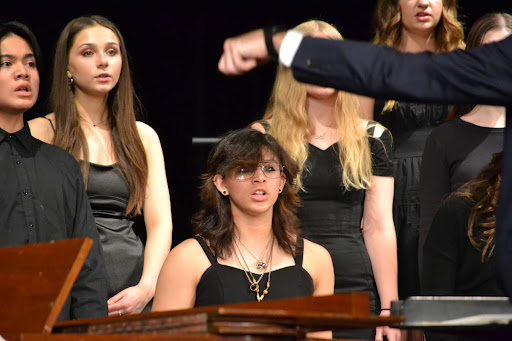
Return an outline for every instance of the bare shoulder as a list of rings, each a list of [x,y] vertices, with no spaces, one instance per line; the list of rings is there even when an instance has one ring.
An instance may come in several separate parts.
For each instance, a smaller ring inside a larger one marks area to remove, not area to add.
[[[304,254],[309,256],[307,258],[320,259],[331,261],[331,257],[328,251],[322,246],[307,239],[304,239]]]
[[[272,119],[267,119],[269,120],[262,120],[254,122],[250,127],[253,129],[257,130],[264,134],[266,134],[272,123]]]
[[[187,269],[187,271],[194,270],[192,271],[201,274],[211,265],[207,257],[198,241],[192,238],[190,238],[185,240],[173,248],[169,253],[168,258],[166,262],[174,268],[178,267],[182,269]]]
[[[44,117],[38,117],[28,121],[28,123],[32,136],[44,142],[51,144],[55,135],[54,131],[54,127],[56,126],[55,120],[55,116],[52,112]]]
[[[371,128],[374,128],[372,136],[375,138],[380,138],[388,129],[381,124],[375,121],[373,121],[365,120],[364,124],[367,130]]]
[[[140,136],[143,141],[158,140],[158,135],[154,129],[152,127],[145,123],[140,121],[136,121],[136,126]]]

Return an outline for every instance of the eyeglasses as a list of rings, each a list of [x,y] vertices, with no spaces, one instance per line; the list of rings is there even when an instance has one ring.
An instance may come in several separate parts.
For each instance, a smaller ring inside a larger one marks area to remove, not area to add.
[[[234,175],[235,179],[242,181],[248,180],[253,178],[258,168],[261,169],[262,173],[268,178],[276,179],[281,177],[283,173],[284,166],[280,166],[277,162],[268,161],[270,162],[264,162],[260,163],[255,167],[240,167],[234,171]]]

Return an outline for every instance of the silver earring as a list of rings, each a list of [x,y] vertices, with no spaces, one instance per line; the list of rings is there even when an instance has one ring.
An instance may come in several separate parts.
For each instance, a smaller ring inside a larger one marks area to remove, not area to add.
[[[73,86],[74,82],[74,81],[73,77],[69,77],[71,78],[68,78],[68,82],[70,86]]]

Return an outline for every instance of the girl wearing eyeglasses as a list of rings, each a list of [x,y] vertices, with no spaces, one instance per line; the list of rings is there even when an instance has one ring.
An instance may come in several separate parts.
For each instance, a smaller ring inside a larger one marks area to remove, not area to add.
[[[207,163],[207,170],[202,178],[201,197],[202,207],[191,220],[197,235],[173,248],[163,265],[158,281],[153,307],[153,311],[181,309],[202,306],[302,296],[333,294],[334,276],[332,261],[326,249],[299,236],[299,222],[295,214],[299,201],[291,185],[296,180],[298,167],[272,136],[264,134],[253,129],[242,129],[227,133],[211,151]]]

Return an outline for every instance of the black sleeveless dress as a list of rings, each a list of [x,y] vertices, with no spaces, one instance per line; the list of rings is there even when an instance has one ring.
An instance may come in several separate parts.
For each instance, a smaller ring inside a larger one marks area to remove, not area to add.
[[[249,286],[249,282],[243,270],[235,268],[230,266],[219,264],[216,257],[208,246],[203,238],[199,236],[193,237],[198,241],[209,260],[212,265],[203,273],[196,290],[196,296],[195,307],[224,304],[256,301],[256,293],[250,290]],[[297,255],[294,257],[295,265],[279,269],[271,272],[271,278],[270,287],[264,300],[311,296],[314,290],[312,279],[308,272],[302,267],[303,253],[303,239],[300,237]],[[266,273],[261,280],[265,288],[268,278],[268,273]],[[260,274],[252,274],[257,278]]]
[[[413,295],[419,295],[419,279],[418,246],[420,219],[420,172],[422,156],[427,138],[433,129],[444,122],[449,111],[450,107],[446,105],[398,102],[392,110],[382,113],[385,101],[376,101],[374,112],[375,119],[389,129],[393,137],[393,159],[395,182],[393,206],[393,214],[395,227],[397,234],[398,264],[398,280],[399,298],[404,299]]]
[[[89,176],[87,192],[102,246],[105,265],[108,289],[108,297],[111,297],[128,287],[137,285],[141,277],[144,263],[144,246],[141,240],[135,233],[133,228],[134,222],[134,217],[125,213],[130,194],[130,189],[124,178],[116,169],[115,165],[102,165],[90,163]],[[144,312],[152,310],[149,303],[144,310]]]

